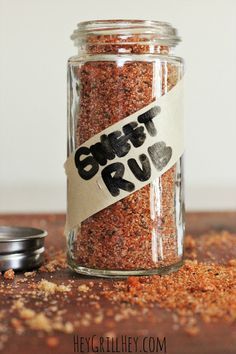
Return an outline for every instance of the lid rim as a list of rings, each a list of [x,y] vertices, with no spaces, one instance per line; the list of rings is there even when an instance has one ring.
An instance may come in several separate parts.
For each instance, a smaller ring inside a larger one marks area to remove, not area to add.
[[[0,226],[0,243],[17,242],[27,241],[30,240],[34,239],[43,238],[47,236],[48,234],[46,230],[28,227],[16,226],[8,226],[2,225],[4,226]],[[30,232],[30,231],[35,233],[26,235],[25,236],[19,235],[19,233]],[[9,239],[5,237],[10,236]]]

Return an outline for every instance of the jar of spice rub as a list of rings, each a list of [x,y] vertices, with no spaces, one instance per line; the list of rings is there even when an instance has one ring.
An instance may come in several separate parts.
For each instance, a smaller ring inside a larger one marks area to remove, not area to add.
[[[184,228],[184,207],[182,162],[183,146],[183,115],[182,94],[183,60],[173,54],[174,48],[180,40],[175,29],[168,23],[153,21],[131,20],[104,20],[79,23],[72,37],[79,50],[77,55],[69,59],[68,66],[68,158],[65,164],[68,183],[68,201],[66,229],[69,266],[78,273],[100,276],[117,276],[161,274],[176,270],[182,265]]]

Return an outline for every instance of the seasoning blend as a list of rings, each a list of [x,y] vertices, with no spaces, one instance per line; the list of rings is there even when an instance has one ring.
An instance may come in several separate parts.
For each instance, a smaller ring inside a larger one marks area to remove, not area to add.
[[[117,276],[161,274],[177,270],[183,263],[184,211],[182,161],[183,146],[182,129],[181,93],[183,70],[183,60],[173,55],[174,48],[180,40],[175,29],[167,23],[154,21],[130,20],[106,20],[79,23],[72,36],[79,53],[68,61],[68,159],[65,165],[68,181],[68,205],[66,230],[68,246],[68,264],[75,272],[97,276]]]

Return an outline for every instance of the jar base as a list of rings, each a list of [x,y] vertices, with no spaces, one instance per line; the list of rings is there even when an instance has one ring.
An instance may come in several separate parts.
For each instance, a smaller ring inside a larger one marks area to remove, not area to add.
[[[116,278],[125,278],[129,276],[140,276],[159,275],[163,275],[178,271],[184,263],[182,259],[176,263],[166,266],[160,267],[155,269],[151,269],[129,270],[105,270],[83,267],[85,266],[80,266],[76,264],[73,261],[69,260],[68,261],[69,268],[79,274],[85,275],[93,277]]]

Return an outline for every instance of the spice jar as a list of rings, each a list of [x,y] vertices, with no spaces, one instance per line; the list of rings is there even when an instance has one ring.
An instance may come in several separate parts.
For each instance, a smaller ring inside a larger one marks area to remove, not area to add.
[[[161,274],[177,270],[183,263],[184,212],[182,158],[183,150],[182,80],[183,74],[183,60],[173,54],[174,48],[180,40],[175,29],[168,23],[153,21],[131,20],[104,20],[79,23],[71,38],[80,51],[68,61],[68,158],[65,164],[68,183],[68,202],[66,230],[68,249],[68,262],[70,267],[78,273],[100,276],[116,276]]]

